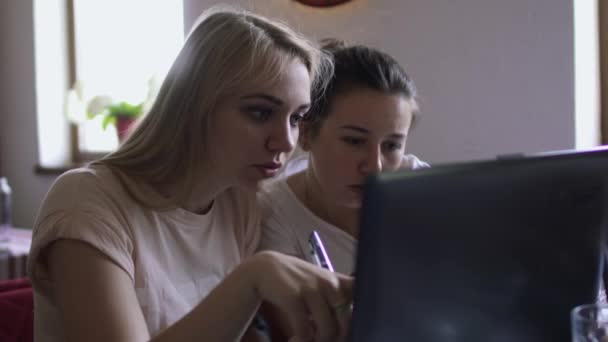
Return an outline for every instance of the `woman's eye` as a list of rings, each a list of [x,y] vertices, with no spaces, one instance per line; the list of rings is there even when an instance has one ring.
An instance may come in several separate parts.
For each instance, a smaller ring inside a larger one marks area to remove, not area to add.
[[[272,113],[272,110],[267,108],[256,107],[252,107],[246,109],[247,114],[255,121],[259,122],[263,122],[267,121],[270,117]]]
[[[359,146],[365,143],[365,138],[355,137],[346,136],[341,139],[346,143],[353,146]]]
[[[401,149],[403,145],[401,143],[393,142],[386,142],[384,143],[383,144],[383,149],[390,152],[397,151]]]
[[[289,119],[291,127],[292,126],[296,126],[304,119],[305,115],[303,114],[293,114],[295,115],[291,115]]]

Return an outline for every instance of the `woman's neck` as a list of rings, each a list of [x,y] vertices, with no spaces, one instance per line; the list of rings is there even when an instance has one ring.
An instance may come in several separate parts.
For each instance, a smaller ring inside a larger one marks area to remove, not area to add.
[[[167,198],[176,199],[176,205],[185,210],[197,214],[205,214],[209,212],[217,196],[218,196],[229,187],[222,186],[220,182],[215,182],[208,177],[202,177],[202,179],[194,184],[187,185],[184,180],[175,183],[158,185],[157,188],[161,195]],[[187,189],[191,189],[189,197],[178,196],[180,192]]]
[[[358,219],[359,211],[358,209],[341,206],[330,200],[328,196],[324,196],[323,190],[312,171],[308,169],[292,176],[288,178],[287,183],[298,199],[312,212],[317,216],[327,222],[337,227],[355,238],[358,234]]]

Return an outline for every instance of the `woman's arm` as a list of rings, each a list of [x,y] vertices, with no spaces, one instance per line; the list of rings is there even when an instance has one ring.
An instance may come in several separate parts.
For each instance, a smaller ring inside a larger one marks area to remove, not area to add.
[[[132,280],[124,270],[111,261],[99,251],[86,243],[72,240],[58,240],[48,247],[48,264],[55,300],[61,314],[65,334],[68,341],[149,341],[149,333],[135,293]]]
[[[288,319],[296,334],[306,340],[316,336],[316,341],[334,341],[345,336],[349,317],[342,317],[334,312],[333,307],[351,298],[352,278],[330,273],[298,259],[272,252],[264,252],[256,255],[240,265],[229,275],[194,309],[152,341],[236,341],[242,336],[262,300],[269,301],[288,314]],[[67,240],[60,240],[49,246],[48,259],[55,297],[61,314],[67,341],[149,341],[149,334],[131,280],[127,273],[94,248],[82,242]]]

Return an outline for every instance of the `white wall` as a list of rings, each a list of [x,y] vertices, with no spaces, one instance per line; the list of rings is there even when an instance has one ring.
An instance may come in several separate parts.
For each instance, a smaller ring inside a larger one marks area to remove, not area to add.
[[[5,0],[0,2],[0,155],[2,160],[0,173],[6,176],[13,189],[13,220],[15,225],[23,227],[31,227],[43,196],[55,178],[51,176],[42,176],[34,174],[34,167],[38,160],[36,108],[33,7],[33,0]]]
[[[408,148],[428,161],[435,162],[490,157],[496,154],[574,148],[573,10],[571,0],[354,0],[350,3],[329,9],[312,9],[290,0],[240,0],[228,2],[274,17],[283,19],[293,26],[318,38],[333,36],[381,48],[394,55],[406,68],[418,86],[421,98],[422,118],[412,137]],[[190,26],[198,14],[206,8],[221,1],[209,0],[185,0],[186,26]]]
[[[307,33],[317,37],[334,36],[379,47],[396,56],[415,79],[421,94],[423,118],[410,142],[410,149],[429,161],[438,162],[486,157],[501,153],[538,151],[575,147],[572,0],[355,0],[349,4],[326,10],[314,10],[297,4],[292,0],[240,0],[232,2],[268,15],[282,18]],[[34,79],[33,0],[2,0],[0,5],[0,154],[2,161],[0,172],[8,177],[14,189],[15,206],[14,220],[17,225],[31,227],[40,202],[55,177],[35,175],[32,170],[37,161],[36,103]],[[220,1],[206,0],[183,0],[187,28],[202,10]]]

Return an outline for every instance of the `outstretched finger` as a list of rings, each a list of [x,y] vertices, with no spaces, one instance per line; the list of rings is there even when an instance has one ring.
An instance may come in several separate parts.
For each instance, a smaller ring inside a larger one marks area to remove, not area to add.
[[[353,306],[351,301],[347,301],[335,306],[333,311],[335,319],[338,325],[337,341],[345,341],[348,336],[349,332],[352,315],[352,310]]]
[[[335,340],[339,333],[339,325],[332,311],[331,306],[319,292],[314,292],[305,296],[308,307],[314,323],[315,333],[315,341],[335,341]]]
[[[288,319],[289,323],[293,330],[294,338],[296,338],[296,341],[303,342],[313,341],[315,336],[313,327],[309,318],[309,312],[306,304],[304,300],[299,299],[293,301],[285,311],[288,312]]]
[[[349,299],[352,300],[354,287],[354,278],[351,276],[338,273],[335,273],[335,275],[338,279],[339,284],[339,288],[341,292],[344,297]]]
[[[335,289],[341,294],[337,295],[343,300],[335,305],[334,304],[333,311],[334,315],[339,327],[339,340],[345,340],[349,332],[352,315],[353,305],[353,300],[354,278],[351,276],[335,273],[338,279],[338,289]]]

